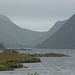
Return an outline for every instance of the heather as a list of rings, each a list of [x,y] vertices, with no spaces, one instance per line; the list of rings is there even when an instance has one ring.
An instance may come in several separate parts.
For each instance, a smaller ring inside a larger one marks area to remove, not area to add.
[[[15,68],[21,68],[23,67],[28,68],[24,66],[23,65],[22,63],[33,63],[42,61],[38,58],[34,58],[30,56],[24,54],[16,53],[0,53],[0,68],[1,72],[3,69],[4,71],[7,70],[13,70]],[[6,69],[5,70],[5,68],[6,68]]]

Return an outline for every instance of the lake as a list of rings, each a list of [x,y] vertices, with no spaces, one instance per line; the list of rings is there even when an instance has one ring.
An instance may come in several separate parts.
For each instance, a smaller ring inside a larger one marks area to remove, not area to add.
[[[25,63],[23,64],[29,68],[24,68],[16,69],[13,71],[0,71],[0,75],[27,75],[28,72],[32,73],[37,72],[40,74],[38,75],[75,75],[75,49],[33,49],[29,50],[19,50],[20,53],[51,53],[49,52],[57,53],[61,53],[66,54],[71,56],[69,57],[41,57],[39,58],[43,61],[39,63]]]

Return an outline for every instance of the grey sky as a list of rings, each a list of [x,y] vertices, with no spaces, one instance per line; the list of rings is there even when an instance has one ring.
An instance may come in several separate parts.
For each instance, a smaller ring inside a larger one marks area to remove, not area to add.
[[[75,0],[0,0],[0,14],[6,15],[7,16],[16,24],[23,28],[25,28],[38,31],[44,31],[48,30],[53,26],[56,21],[67,19],[75,13]]]

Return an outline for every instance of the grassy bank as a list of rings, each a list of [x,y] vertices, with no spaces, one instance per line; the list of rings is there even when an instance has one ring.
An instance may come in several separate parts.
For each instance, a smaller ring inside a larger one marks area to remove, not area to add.
[[[61,54],[57,53],[52,53],[40,54],[34,53],[36,54],[30,54],[16,53],[0,53],[0,71],[14,70],[14,68],[20,68],[25,67],[25,65],[24,67],[22,63],[32,63],[41,62],[40,58],[34,58],[37,57],[68,57],[68,55]]]
[[[0,71],[11,70],[13,70],[13,68],[20,68],[24,67],[23,64],[20,63],[33,63],[42,61],[38,58],[34,58],[25,54],[15,53],[0,53]]]
[[[36,54],[28,54],[28,56],[35,57],[68,57],[69,55],[62,54],[58,53],[52,53],[40,54],[34,53]]]

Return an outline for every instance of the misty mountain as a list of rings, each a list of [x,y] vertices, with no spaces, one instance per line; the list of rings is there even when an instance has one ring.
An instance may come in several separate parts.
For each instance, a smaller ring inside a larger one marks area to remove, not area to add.
[[[37,46],[39,48],[45,48],[58,49],[75,49],[75,14],[69,19],[68,20],[57,32],[44,41],[44,42]]]
[[[39,39],[38,44],[39,44],[46,40],[47,39],[59,30],[67,21],[68,20],[62,20],[64,21],[59,21],[55,23],[53,27],[43,36]]]
[[[26,29],[21,28],[15,24],[7,17],[3,15],[0,15],[0,42],[3,43],[4,46],[7,47],[12,47],[10,48],[15,47],[33,47],[38,43],[35,41],[39,41],[37,40],[45,34],[45,32],[38,32]]]

